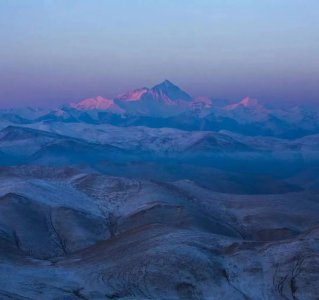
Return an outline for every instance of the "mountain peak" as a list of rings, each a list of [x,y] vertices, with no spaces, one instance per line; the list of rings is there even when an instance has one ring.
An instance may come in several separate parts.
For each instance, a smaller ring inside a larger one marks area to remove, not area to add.
[[[243,98],[240,102],[240,104],[246,107],[249,106],[255,106],[259,104],[257,99],[251,98],[247,96],[248,97]]]
[[[174,100],[192,101],[192,97],[191,96],[169,80],[164,80],[163,82],[159,84],[154,86],[151,90],[152,91],[159,94],[166,96],[171,99]]]
[[[94,98],[88,98],[81,101],[77,103],[71,103],[70,106],[71,108],[79,110],[108,110],[116,112],[120,112],[122,110],[115,104],[113,99],[103,98],[102,96],[98,96]]]
[[[234,110],[238,108],[247,108],[262,109],[262,105],[259,104],[258,100],[253,98],[248,97],[244,97],[240,102],[231,104],[224,107],[226,108],[223,109],[230,111],[230,110]]]
[[[154,88],[151,89],[180,89],[179,87],[167,79],[162,82],[152,87]]]
[[[141,100],[141,99],[145,93],[146,93],[150,90],[148,88],[145,87],[138,89],[122,94],[115,98],[124,101],[136,101]]]
[[[104,98],[102,96],[98,96],[94,98],[88,98],[81,101],[77,103],[71,103],[70,107],[82,110],[102,109],[106,109],[107,108],[113,104],[113,100]]]
[[[174,86],[172,87],[176,87],[176,85],[169,80],[165,79],[167,80],[165,80],[159,84],[157,85],[159,86],[163,86],[170,87]]]

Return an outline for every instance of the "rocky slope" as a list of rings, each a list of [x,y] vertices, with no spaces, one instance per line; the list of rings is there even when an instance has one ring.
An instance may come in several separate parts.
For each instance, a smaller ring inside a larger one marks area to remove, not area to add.
[[[213,192],[190,181],[166,182],[130,179],[102,175],[86,169],[35,167],[21,167],[0,168],[0,197],[0,291],[1,299],[312,299],[316,299],[319,294],[319,234],[318,214],[319,210],[318,193],[308,190],[282,195],[233,195]]]

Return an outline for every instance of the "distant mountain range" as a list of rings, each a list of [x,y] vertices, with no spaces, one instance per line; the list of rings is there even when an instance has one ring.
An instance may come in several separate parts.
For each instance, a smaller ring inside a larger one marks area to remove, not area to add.
[[[0,128],[0,166],[23,165],[34,165],[57,166],[79,165],[88,166],[98,171],[102,168],[103,172],[110,172],[114,175],[121,174],[141,176],[143,170],[148,179],[159,173],[151,168],[156,164],[165,169],[164,173],[175,178],[185,178],[186,170],[180,170],[179,163],[184,167],[191,165],[187,172],[187,177],[202,184],[211,185],[216,179],[211,176],[209,171],[207,175],[202,175],[202,170],[209,168],[217,168],[225,171],[242,172],[245,165],[245,172],[266,173],[285,176],[290,176],[304,170],[318,166],[319,160],[319,135],[311,135],[302,138],[291,140],[280,139],[271,137],[254,137],[235,134],[231,132],[193,131],[185,131],[173,128],[121,127],[104,124],[98,125],[84,123],[48,122],[40,122],[16,126],[11,125]],[[271,189],[262,191],[267,194]],[[247,184],[252,185],[251,179]]]
[[[220,101],[205,97],[194,98],[170,81],[167,80],[151,88],[141,88],[120,95],[112,99],[99,96],[92,98],[85,99],[77,103],[71,103],[53,110],[37,109],[29,108],[0,110],[0,118],[2,122],[7,121],[17,124],[25,124],[37,122],[82,122],[90,124],[109,124],[119,126],[145,126],[155,128],[167,127],[188,130],[204,130],[215,131],[226,130],[246,135],[255,135],[272,136],[286,138],[296,138],[312,134],[319,133],[319,109],[295,106],[284,109],[277,107],[268,107],[258,102],[258,100],[247,97],[238,102]]]

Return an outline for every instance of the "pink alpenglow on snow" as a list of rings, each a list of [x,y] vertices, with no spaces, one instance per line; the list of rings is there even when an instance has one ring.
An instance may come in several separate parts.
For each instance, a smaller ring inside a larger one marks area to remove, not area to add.
[[[100,96],[95,97],[97,98],[91,98],[85,99],[81,101],[78,103],[72,103],[71,102],[70,107],[80,110],[108,110],[114,112],[122,112],[122,110],[119,106],[115,104],[113,99],[104,98]]]
[[[136,89],[136,90],[125,93],[118,96],[117,99],[125,101],[136,101],[141,100],[142,96],[146,94],[149,90],[148,88],[142,88],[140,89]]]
[[[255,112],[260,112],[265,110],[264,106],[259,103],[257,99],[252,98],[248,97],[243,98],[240,102],[228,105],[224,107],[224,110],[227,111],[231,111],[236,110],[242,108],[257,111]]]

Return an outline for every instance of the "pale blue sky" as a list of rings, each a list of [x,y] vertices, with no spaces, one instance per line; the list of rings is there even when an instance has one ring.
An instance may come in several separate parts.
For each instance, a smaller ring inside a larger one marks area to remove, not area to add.
[[[170,79],[196,96],[203,95],[227,98],[239,98],[249,95],[267,101],[317,101],[319,92],[319,0],[126,0],[0,0],[0,106],[34,104],[41,105],[58,104],[96,95],[112,96],[131,88],[152,85],[164,79]]]

